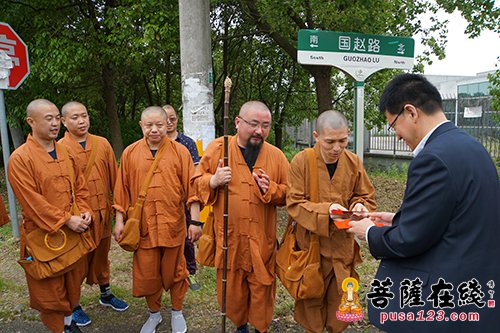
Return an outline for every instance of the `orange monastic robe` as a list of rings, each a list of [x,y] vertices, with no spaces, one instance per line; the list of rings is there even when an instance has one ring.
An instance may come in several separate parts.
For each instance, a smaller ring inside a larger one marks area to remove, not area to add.
[[[92,230],[97,247],[93,252],[88,255],[89,260],[88,264],[87,283],[103,285],[109,282],[109,253],[111,242],[111,193],[115,185],[117,170],[116,159],[112,148],[107,139],[99,136],[88,134],[87,136],[85,148],[67,132],[59,142],[65,145],[73,154],[76,163],[82,172],[86,177],[87,186],[90,193],[90,198],[89,202],[92,208],[93,216]],[[87,166],[92,153],[96,148],[95,157],[91,169],[86,173]]]
[[[189,151],[182,145],[165,137],[159,148],[165,147],[165,151],[148,187],[145,202],[143,207],[140,231],[141,235],[139,249],[134,253],[133,286],[133,296],[145,296],[150,310],[159,310],[158,293],[161,298],[161,288],[171,290],[173,307],[177,309],[182,305],[182,299],[187,288],[186,278],[188,274],[183,254],[184,241],[186,237],[186,228],[184,206],[185,201],[189,207],[193,201],[199,201],[190,185],[189,181],[194,171],[194,165]],[[139,193],[149,169],[153,163],[154,158],[145,138],[127,146],[122,155],[114,192],[114,208],[123,213],[125,222],[128,208],[134,205],[138,198]],[[169,255],[169,249],[173,250],[169,263],[165,257]],[[155,299],[150,301],[149,296]]]
[[[228,225],[228,269],[232,272],[228,278],[234,277],[238,280],[243,272],[253,273],[254,284],[272,287],[261,304],[256,307],[252,300],[248,306],[248,295],[240,294],[240,286],[227,289],[228,308],[227,312],[230,319],[238,325],[244,324],[248,316],[248,311],[254,313],[254,318],[249,318],[250,322],[261,331],[265,331],[269,325],[272,318],[272,306],[274,302],[275,268],[276,240],[277,207],[285,204],[288,164],[286,157],[279,149],[264,141],[253,169],[256,173],[261,168],[269,175],[271,183],[267,193],[262,194],[250,171],[237,142],[236,137],[230,137],[228,147],[229,166],[231,167],[232,180],[229,184]],[[197,168],[196,173],[192,180],[197,187],[198,195],[206,205],[213,205],[217,248],[215,262],[217,268],[223,268],[223,226],[224,186],[212,191],[209,185],[210,179],[217,169],[218,161],[222,158],[223,138],[218,138],[209,144]],[[238,284],[239,282],[229,281],[229,285]],[[271,309],[267,310],[267,305],[271,305]],[[246,307],[255,306],[251,310]],[[244,300],[238,300],[239,295]]]
[[[3,199],[4,198],[0,198],[0,227],[8,223],[9,223],[10,219],[4,204]]]
[[[29,134],[27,142],[14,151],[9,161],[8,170],[8,177],[14,192],[22,208],[23,222],[24,227],[21,233],[21,258],[26,258],[26,252],[24,234],[39,228],[49,232],[58,231],[71,216],[70,211],[72,201],[70,181],[66,160],[61,152],[64,147],[54,141],[57,159],[53,159],[42,146]],[[80,293],[81,273],[75,274],[83,270],[76,268],[61,276],[39,280],[34,280],[27,273],[26,275],[30,296],[30,303],[31,307],[40,311],[42,322],[53,331],[59,333],[64,329],[63,317],[71,315],[73,307],[79,302]],[[89,194],[83,175],[75,164],[73,156],[68,152],[74,169],[75,179],[75,199],[80,211],[92,211],[88,204]]]
[[[354,266],[361,262],[360,249],[353,236],[344,230],[337,229],[335,225],[329,221],[329,208],[332,203],[337,203],[350,210],[358,203],[363,204],[368,210],[372,211],[376,209],[374,197],[375,190],[368,177],[361,161],[356,155],[347,150],[340,155],[334,177],[330,178],[327,167],[321,156],[318,143],[314,147],[317,159],[319,184],[319,203],[309,201],[309,177],[307,155],[305,151],[299,152],[291,161],[288,181],[287,208],[289,214],[297,223],[297,241],[301,249],[309,248],[309,238],[307,230],[319,235],[320,243],[321,261],[326,289],[324,299],[300,301],[296,303],[295,314],[296,320],[310,332],[322,332],[326,324],[330,331],[335,331],[345,323],[336,326],[335,312],[337,308],[331,309],[320,304],[323,302],[331,307],[340,302],[341,287],[343,279],[355,274]],[[317,317],[313,313],[321,308],[325,311]],[[312,312],[308,309],[313,308]]]

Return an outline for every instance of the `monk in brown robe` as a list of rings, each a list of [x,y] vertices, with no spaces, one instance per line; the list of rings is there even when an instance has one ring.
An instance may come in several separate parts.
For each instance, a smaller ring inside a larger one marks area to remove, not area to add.
[[[31,259],[26,248],[25,235],[39,228],[47,232],[56,232],[64,225],[76,232],[82,232],[89,228],[91,221],[91,214],[92,210],[88,203],[89,194],[84,177],[70,152],[68,154],[75,174],[74,192],[76,202],[82,216],[70,215],[73,200],[69,173],[66,160],[62,151],[67,149],[55,141],[60,130],[60,116],[58,108],[50,101],[42,99],[38,99],[31,102],[27,108],[27,121],[33,130],[25,143],[12,153],[8,166],[8,177],[14,192],[22,208],[23,224],[21,231],[21,250],[20,254],[22,259]],[[84,265],[85,259],[82,258],[72,270],[60,276],[36,280],[26,273],[26,277],[30,296],[30,306],[39,311],[41,320],[51,331],[57,333],[66,332],[81,332],[72,319],[72,309],[79,302],[83,268],[78,266]]]
[[[271,125],[271,113],[265,104],[257,101],[251,101],[244,104],[235,120],[237,135],[229,138],[228,148],[229,166],[223,167],[223,138],[218,138],[209,144],[197,168],[193,181],[197,188],[198,194],[206,205],[213,205],[215,221],[216,249],[215,264],[217,268],[217,287],[219,305],[222,301],[223,236],[224,184],[229,183],[228,224],[228,258],[226,310],[227,315],[238,327],[237,332],[248,332],[247,322],[253,325],[257,332],[264,332],[268,330],[272,320],[276,289],[275,272],[276,240],[277,206],[285,205],[288,164],[287,159],[279,149],[265,141],[269,134]]]
[[[114,191],[114,207],[116,211],[115,239],[118,240],[123,231],[128,208],[134,206],[147,174],[157,155],[163,153],[149,185],[143,207],[140,228],[141,237],[138,249],[134,252],[133,263],[133,297],[145,297],[150,313],[149,317],[142,327],[141,333],[155,332],[156,327],[162,320],[160,313],[162,291],[170,291],[172,306],[172,332],[179,333],[186,332],[187,328],[182,312],[182,302],[188,287],[188,273],[184,256],[184,241],[186,237],[186,229],[184,207],[185,201],[190,210],[192,221],[187,233],[192,240],[196,241],[201,236],[201,224],[199,220],[200,203],[188,181],[194,172],[194,165],[189,152],[184,146],[166,137],[167,116],[162,107],[147,107],[142,113],[140,123],[144,138],[128,146],[122,154],[118,175]]]
[[[336,312],[340,306],[342,291],[342,281],[348,277],[358,278],[354,267],[361,262],[360,248],[352,235],[336,227],[330,217],[330,211],[335,210],[366,212],[376,209],[374,197],[375,190],[368,177],[361,161],[356,155],[345,149],[348,144],[348,124],[346,119],[339,111],[325,111],[318,117],[313,135],[316,142],[314,149],[317,159],[319,183],[319,203],[309,201],[309,175],[307,171],[307,154],[303,151],[295,156],[290,164],[287,197],[287,209],[289,214],[297,223],[297,241],[301,249],[309,247],[308,231],[318,235],[320,242],[321,265],[325,284],[323,297],[316,299],[300,300],[295,303],[295,319],[307,332],[322,333],[325,327],[330,333],[343,331],[349,324],[336,319]]]
[[[86,281],[88,285],[98,284],[101,292],[99,303],[109,307],[117,311],[124,311],[128,308],[128,304],[111,293],[109,282],[110,278],[110,269],[109,254],[111,243],[111,193],[115,184],[117,168],[115,155],[109,142],[103,137],[89,134],[90,119],[86,108],[83,104],[74,101],[65,104],[61,109],[62,116],[61,121],[67,130],[64,136],[59,142],[63,144],[73,153],[76,163],[85,177],[90,194],[90,202],[93,212],[93,221],[91,229],[97,248],[87,255],[87,268]],[[78,304],[73,310],[73,319],[78,326],[85,326],[91,323],[90,319]]]

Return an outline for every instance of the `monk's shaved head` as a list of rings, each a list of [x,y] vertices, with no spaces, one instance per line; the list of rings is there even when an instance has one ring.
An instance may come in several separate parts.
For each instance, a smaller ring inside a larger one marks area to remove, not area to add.
[[[240,109],[239,116],[244,117],[251,111],[258,111],[262,112],[263,111],[268,113],[271,114],[271,113],[268,107],[263,103],[259,101],[248,101],[242,105]]]
[[[173,106],[168,104],[161,107],[165,110],[165,111],[170,110],[174,112],[176,115],[177,113]]]
[[[348,128],[348,123],[346,117],[341,113],[337,111],[332,110],[328,110],[321,113],[316,121],[316,131],[321,134],[325,128],[331,129],[335,129]]]
[[[32,117],[37,111],[53,107],[57,109],[56,105],[50,101],[46,99],[36,99],[29,103],[26,110],[26,116],[28,117]]]
[[[145,108],[141,115],[141,121],[143,121],[145,117],[151,114],[158,114],[162,116],[165,120],[165,121],[167,120],[167,116],[166,113],[162,107],[158,106],[152,106]]]
[[[68,111],[75,108],[82,109],[86,110],[86,108],[82,103],[75,101],[70,101],[63,106],[61,110],[62,116],[64,117],[67,115]]]
[[[237,131],[237,142],[240,147],[256,148],[255,152],[257,153],[261,146],[267,138],[271,129],[272,116],[268,107],[263,103],[259,101],[248,101],[241,106],[239,114],[235,119],[235,124]]]

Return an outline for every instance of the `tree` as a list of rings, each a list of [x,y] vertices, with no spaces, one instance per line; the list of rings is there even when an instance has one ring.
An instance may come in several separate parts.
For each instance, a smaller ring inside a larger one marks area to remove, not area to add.
[[[490,82],[490,86],[489,93],[492,97],[492,109],[498,111],[495,115],[494,119],[500,123],[500,69],[498,69],[492,74],[488,74],[488,78]]]
[[[23,130],[18,134],[28,131],[23,122],[26,105],[34,98],[48,98],[60,106],[70,100],[78,100],[87,105],[92,117],[92,131],[110,138],[118,157],[123,147],[141,136],[137,123],[140,112],[145,106],[166,104],[181,105],[180,63],[177,1],[143,0],[31,0],[3,0],[0,21],[9,22],[28,45],[30,53],[31,74],[19,90],[6,92],[9,126]],[[297,30],[304,28],[408,36],[421,35],[427,50],[417,61],[414,71],[422,71],[424,64],[430,62],[430,55],[435,54],[442,59],[446,36],[446,22],[441,22],[433,16],[430,26],[424,26],[418,17],[424,13],[435,14],[439,7],[450,12],[459,9],[471,24],[467,31],[473,37],[485,28],[498,31],[499,13],[493,1],[417,0],[355,0],[351,1],[295,0],[274,1],[268,0],[212,0],[214,91],[217,132],[221,134],[223,101],[223,79],[229,75],[233,79],[232,112],[233,117],[243,102],[249,99],[265,100],[273,113],[273,137],[278,147],[286,142],[283,129],[286,124],[293,124],[316,116],[318,112],[334,107],[344,112],[352,120],[353,92],[351,79],[338,70],[327,66],[303,66],[296,63]],[[376,102],[383,86],[394,72],[382,71],[368,78],[365,86],[367,127],[383,121],[376,110]]]
[[[116,155],[120,156],[125,142],[130,143],[140,135],[136,121],[139,114],[137,110],[149,105],[170,103],[172,99],[180,100],[180,87],[172,89],[179,80],[179,74],[177,1],[154,1],[100,0],[96,1],[40,0],[28,2],[7,0],[6,10],[0,13],[0,19],[12,23],[28,44],[30,52],[31,74],[22,89],[7,96],[9,102],[15,100],[10,119],[19,119],[29,101],[34,98],[49,98],[59,106],[70,100],[79,100],[86,105],[93,118],[92,131],[110,137]],[[122,136],[120,124],[126,128],[126,134]]]
[[[359,0],[349,1],[295,0],[280,1],[264,0],[257,1],[248,0],[240,0],[246,19],[252,22],[259,31],[267,35],[295,61],[297,60],[296,36],[299,29],[316,29],[407,36],[411,37],[420,34],[424,45],[428,48],[418,60],[415,70],[423,70],[422,64],[430,62],[429,55],[434,53],[440,58],[444,57],[444,48],[446,41],[446,21],[441,22],[433,16],[441,8],[449,12],[458,9],[471,23],[466,31],[475,37],[482,29],[494,27],[498,28],[498,9],[494,9],[494,0],[486,0],[470,2],[442,0],[435,3],[427,0],[409,1],[395,1],[379,0],[363,1]],[[332,68],[328,66],[308,66],[301,66],[309,73],[314,80],[319,112],[332,108],[332,94],[337,87],[332,86]],[[431,14],[431,27],[423,27],[419,17],[424,13]]]
[[[249,100],[261,100],[270,108],[273,119],[273,130],[270,137],[278,147],[282,147],[284,143],[284,132],[285,124],[298,124],[305,118],[312,118],[315,114],[315,105],[313,89],[310,82],[302,69],[266,36],[256,32],[253,26],[244,22],[241,12],[241,7],[237,1],[225,1],[216,3],[212,9],[211,20],[215,36],[212,46],[214,63],[215,112],[217,132],[222,134],[223,100],[223,81],[226,76],[230,76],[233,82],[231,98],[231,118],[237,115],[240,105]]]

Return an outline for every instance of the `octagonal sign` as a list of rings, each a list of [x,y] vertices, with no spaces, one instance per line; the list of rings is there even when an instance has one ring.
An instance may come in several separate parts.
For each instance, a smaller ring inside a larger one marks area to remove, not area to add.
[[[28,50],[26,45],[13,29],[6,23],[0,22],[0,51],[4,51],[11,59],[13,66],[10,71],[8,89],[13,90],[17,89],[29,74],[30,73],[29,66]]]

